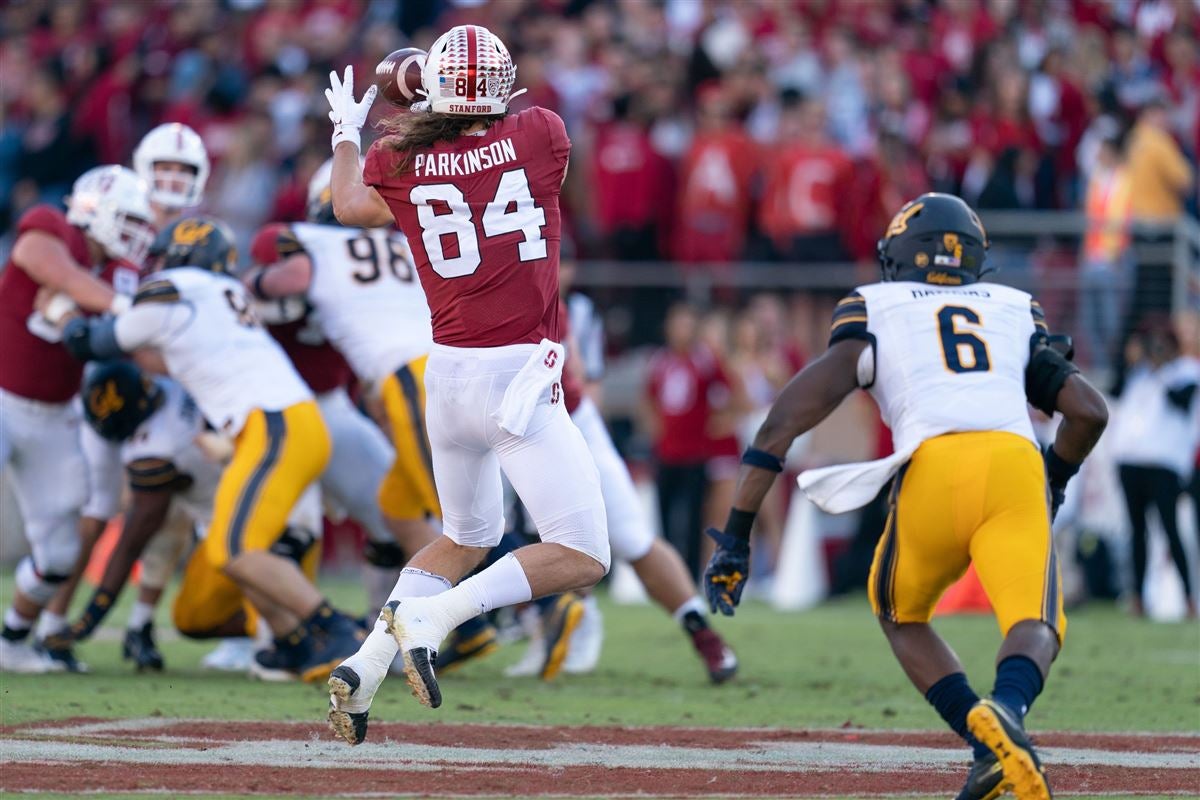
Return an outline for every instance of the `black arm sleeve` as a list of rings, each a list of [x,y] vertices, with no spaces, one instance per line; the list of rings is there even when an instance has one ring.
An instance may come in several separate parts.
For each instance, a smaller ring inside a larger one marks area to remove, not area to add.
[[[1048,415],[1052,415],[1056,409],[1056,397],[1069,376],[1080,371],[1062,355],[1051,347],[1043,346],[1034,351],[1027,366],[1025,376],[1025,389],[1028,402]]]
[[[86,319],[78,318],[69,321],[63,331],[63,345],[73,357],[82,361],[103,360],[116,358],[125,355],[117,343],[115,333],[115,318],[110,316]]]

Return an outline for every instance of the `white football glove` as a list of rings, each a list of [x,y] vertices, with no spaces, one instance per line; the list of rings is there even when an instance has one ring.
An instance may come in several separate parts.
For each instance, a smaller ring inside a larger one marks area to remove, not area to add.
[[[361,150],[361,140],[360,133],[377,93],[377,85],[370,86],[359,103],[354,100],[353,66],[347,66],[344,71],[344,77],[340,80],[335,70],[330,72],[330,88],[324,91],[331,108],[328,116],[335,126],[331,143],[334,149],[343,141],[351,142]]]

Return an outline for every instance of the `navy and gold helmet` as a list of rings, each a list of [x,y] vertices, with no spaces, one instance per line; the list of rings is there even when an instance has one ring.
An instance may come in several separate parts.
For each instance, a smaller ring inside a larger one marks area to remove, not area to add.
[[[876,246],[884,281],[912,281],[945,285],[958,285],[975,282],[988,271],[984,267],[989,241],[978,215],[959,197],[942,193],[926,193],[905,204],[891,221],[884,236]]]
[[[221,221],[208,217],[186,217],[174,222],[159,233],[149,251],[149,260],[152,268],[159,270],[181,267],[193,267],[221,273],[233,273],[237,260],[237,252],[232,231]]]
[[[88,373],[82,391],[84,414],[87,422],[102,438],[117,442],[127,440],[136,430],[158,407],[162,400],[162,389],[135,365],[124,360],[100,363]]]

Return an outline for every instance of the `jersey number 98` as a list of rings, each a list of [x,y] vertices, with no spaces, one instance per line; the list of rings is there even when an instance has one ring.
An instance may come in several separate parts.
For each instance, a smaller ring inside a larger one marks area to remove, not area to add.
[[[450,279],[472,275],[481,264],[479,240],[471,210],[461,190],[452,183],[415,186],[410,192],[409,200],[416,207],[422,232],[422,241],[432,268],[442,278]],[[534,202],[524,168],[503,172],[494,198],[485,208],[482,217],[482,234],[487,238],[520,231],[525,239],[517,244],[519,260],[523,262],[545,259],[547,255],[547,243],[540,230],[546,224],[545,211]],[[458,255],[448,256],[446,251],[451,243],[457,243]],[[448,207],[449,212],[437,213],[432,202]]]
[[[973,332],[959,330],[959,324],[979,325],[982,319],[977,312],[964,306],[944,306],[938,311],[939,331],[946,367],[954,373],[988,372],[991,368],[989,355],[986,343]]]

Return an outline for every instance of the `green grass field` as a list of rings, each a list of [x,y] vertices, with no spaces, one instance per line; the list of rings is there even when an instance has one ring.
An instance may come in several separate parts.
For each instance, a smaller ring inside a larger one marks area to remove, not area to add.
[[[845,724],[875,728],[936,729],[940,722],[921,696],[908,684],[871,617],[864,597],[849,598],[804,613],[782,613],[751,603],[734,618],[715,622],[742,656],[742,671],[735,683],[710,687],[686,640],[660,611],[648,606],[615,606],[602,597],[607,634],[600,668],[590,676],[566,676],[552,684],[503,677],[503,668],[521,656],[522,643],[444,678],[445,705],[436,712],[415,705],[398,679],[384,686],[372,709],[372,720],[521,723],[722,726],[835,727]],[[1200,625],[1135,622],[1111,607],[1094,606],[1072,612],[1066,647],[1028,723],[1032,729],[1094,731],[1200,731]],[[120,661],[114,633],[81,646],[79,653],[93,668],[88,675],[36,676],[0,675],[0,722],[6,725],[79,716],[322,720],[327,706],[323,687],[267,683],[199,670],[199,661],[212,644],[175,639],[163,642],[168,672],[138,675]],[[989,691],[999,632],[991,616],[946,618],[937,624],[961,656],[979,693]],[[330,596],[350,609],[361,605],[352,582],[326,581]],[[109,618],[115,625],[124,619],[128,596]],[[11,596],[11,578],[0,581],[2,596]],[[170,630],[165,617],[158,627]]]

